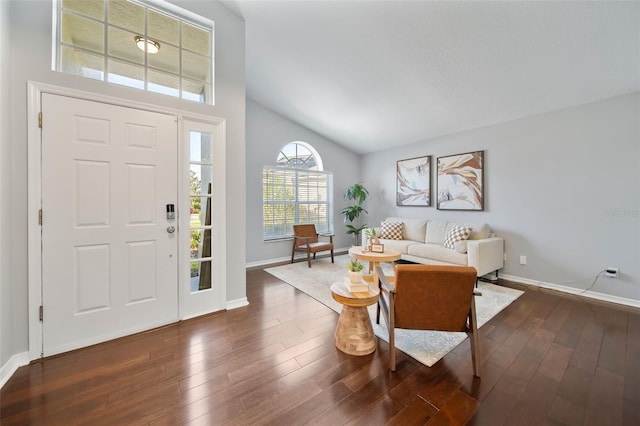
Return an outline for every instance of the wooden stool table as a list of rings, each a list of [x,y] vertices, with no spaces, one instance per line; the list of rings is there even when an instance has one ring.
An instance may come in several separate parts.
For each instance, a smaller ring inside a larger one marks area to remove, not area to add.
[[[360,356],[369,354],[375,351],[376,347],[376,341],[367,307],[377,302],[380,290],[369,282],[369,291],[352,293],[348,291],[347,282],[337,282],[331,285],[332,298],[343,305],[336,328],[334,336],[334,343],[336,347],[347,354]]]

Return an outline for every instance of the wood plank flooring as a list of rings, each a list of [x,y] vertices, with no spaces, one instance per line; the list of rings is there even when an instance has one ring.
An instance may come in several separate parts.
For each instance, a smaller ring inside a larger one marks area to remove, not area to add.
[[[249,306],[187,321],[44,360],[19,369],[0,392],[0,424],[4,425],[257,425],[384,425],[640,425],[640,312],[636,309],[605,304],[527,287],[524,295],[480,329],[483,370],[482,379],[473,378],[468,339],[430,369],[399,352],[396,374],[388,369],[388,345],[380,339],[375,353],[360,358],[338,352],[332,341],[338,314],[262,270],[247,272]],[[520,287],[503,281],[503,285]]]

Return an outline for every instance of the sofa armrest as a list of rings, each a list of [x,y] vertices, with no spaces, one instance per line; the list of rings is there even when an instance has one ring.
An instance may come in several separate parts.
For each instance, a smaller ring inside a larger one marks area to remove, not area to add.
[[[497,270],[503,268],[504,264],[504,239],[499,237],[494,237],[477,240],[468,240],[467,244],[468,266],[472,266],[476,268],[477,272],[477,276],[482,276]]]

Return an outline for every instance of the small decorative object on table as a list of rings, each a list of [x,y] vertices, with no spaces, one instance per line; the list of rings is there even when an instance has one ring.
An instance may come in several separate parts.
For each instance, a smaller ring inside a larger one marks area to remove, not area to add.
[[[361,283],[362,279],[364,265],[356,259],[354,259],[347,265],[348,271],[349,281],[355,283]]]
[[[369,292],[369,285],[366,281],[362,280],[359,282],[352,282],[347,278],[345,277],[344,281],[347,288],[350,293],[365,293]]]
[[[376,231],[374,227],[369,227],[364,230],[365,235],[369,238],[367,238],[367,243],[365,248],[364,251],[372,251],[372,246],[375,245],[379,245],[380,241],[377,235]]]
[[[364,265],[356,259],[353,259],[348,265],[348,279],[345,278],[345,280],[347,287],[351,293],[356,292],[368,292],[368,285],[363,279],[363,272]]]
[[[384,253],[384,245],[382,244],[371,244],[370,251],[374,253]]]

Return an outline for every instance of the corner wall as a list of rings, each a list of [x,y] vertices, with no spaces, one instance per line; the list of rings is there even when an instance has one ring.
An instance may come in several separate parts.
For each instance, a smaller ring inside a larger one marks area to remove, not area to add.
[[[10,215],[11,189],[10,181],[11,173],[11,121],[10,116],[11,104],[10,67],[11,62],[10,49],[9,14],[9,3],[0,1],[0,92],[3,96],[0,96],[0,370],[14,354],[13,333],[11,325],[13,313],[11,299],[10,269],[11,265],[11,249],[9,236],[11,219]]]
[[[581,291],[590,287],[601,270],[607,267],[619,267],[619,279],[606,278],[602,273],[590,292],[640,301],[640,170],[640,92],[432,139],[364,156],[362,180],[371,188],[377,188],[369,204],[370,222],[376,223],[388,216],[399,216],[457,221],[486,221],[496,234],[505,238],[507,261],[500,274],[521,278],[530,283],[544,285],[548,283]],[[437,157],[483,149],[485,153],[485,212],[440,211],[433,207],[397,207],[395,201],[396,161],[432,154],[432,201],[435,207]],[[519,265],[520,254],[527,256],[527,265]]]

